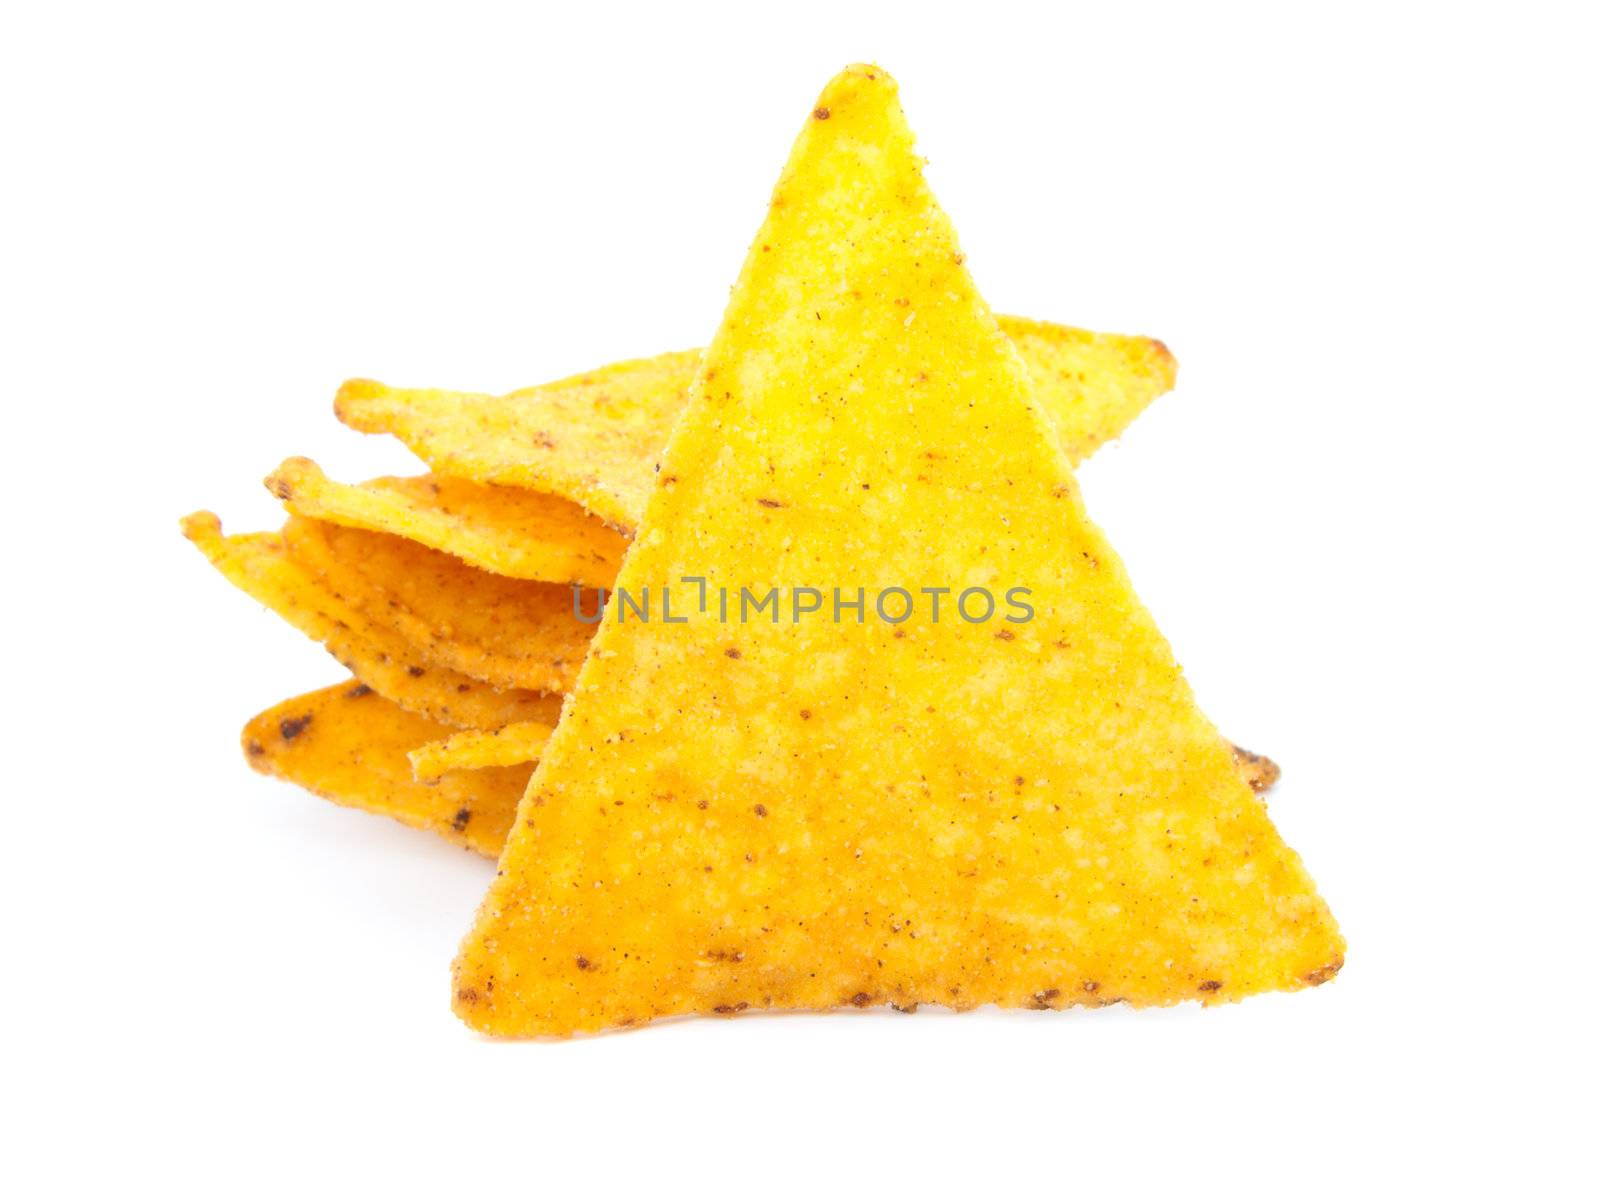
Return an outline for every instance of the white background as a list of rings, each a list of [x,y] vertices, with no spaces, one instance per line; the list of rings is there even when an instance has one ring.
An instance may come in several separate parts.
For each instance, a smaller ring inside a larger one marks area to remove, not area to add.
[[[1195,6],[926,4],[890,11],[811,1],[779,6],[206,5],[7,5],[0,21],[0,419],[7,467],[3,1095],[1,1174],[17,1196],[143,1179],[172,1194],[213,1187],[545,1194],[1288,1194],[1469,1186],[1567,1195],[1595,1186],[1596,566],[1596,30],[1584,5]],[[258,480],[286,454],[309,453],[342,479],[414,467],[402,448],[337,426],[330,399],[344,377],[499,391],[708,338],[789,146],[825,80],[858,58],[890,69],[980,285],[998,310],[1163,337],[1182,361],[1180,386],[1083,471],[1084,491],[1220,726],[1286,766],[1270,811],[1310,866],[1350,940],[1349,967],[1327,988],[1208,1011],[842,1015],[695,1021],[562,1045],[492,1044],[448,1012],[448,963],[493,867],[435,840],[254,776],[237,753],[237,728],[258,708],[340,676],[325,653],[227,586],[176,531],[181,513],[212,506],[238,531],[281,519]]]

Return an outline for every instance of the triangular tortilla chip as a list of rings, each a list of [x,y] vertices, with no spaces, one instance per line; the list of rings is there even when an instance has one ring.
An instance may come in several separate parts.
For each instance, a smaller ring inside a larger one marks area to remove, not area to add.
[[[284,779],[338,804],[376,813],[431,832],[492,858],[501,848],[533,767],[526,765],[457,772],[430,785],[414,781],[407,752],[450,733],[449,728],[404,710],[356,680],[351,681],[282,702],[253,718],[240,735],[247,762],[257,771]]]
[[[1324,981],[1342,963],[1343,941],[1309,877],[1234,768],[1230,748],[1204,716],[1111,547],[1092,524],[1019,359],[976,292],[947,221],[927,190],[889,77],[857,66],[828,86],[800,137],[662,465],[659,485],[617,583],[635,595],[672,585],[684,623],[607,618],[522,804],[496,878],[454,967],[454,1008],[474,1028],[501,1035],[570,1035],[674,1014],[932,1002],[956,1007],[1217,1001]],[[866,618],[720,621],[716,589],[806,586],[868,596]],[[982,620],[931,619],[926,594],[902,624],[874,611],[885,588],[1030,589],[1031,621]],[[712,598],[705,612],[688,602],[683,576],[705,576]]]
[[[320,644],[360,680],[407,710],[458,728],[493,728],[523,720],[553,721],[560,712],[561,698],[523,689],[497,690],[486,683],[431,662],[393,629],[366,616],[323,584],[315,572],[288,554],[281,533],[223,534],[220,520],[210,512],[197,512],[181,521],[183,532],[230,582]]]
[[[501,688],[557,692],[569,688],[588,649],[594,626],[575,617],[573,591],[567,586],[506,578],[470,567],[458,559],[407,539],[293,516],[283,528],[283,540],[291,557],[315,571],[323,584],[374,623],[391,627],[432,662]],[[597,602],[591,598],[586,611],[593,612]]]
[[[528,489],[496,486],[431,474],[418,477],[383,477],[356,486],[330,481],[312,460],[297,456],[286,460],[265,482],[291,513],[340,525],[408,538],[428,547],[454,555],[473,567],[512,578],[605,587],[613,582],[628,541],[568,499]]]
[[[654,467],[684,404],[702,353],[688,350],[618,364],[502,397],[437,390],[391,388],[369,380],[350,380],[339,390],[334,409],[341,420],[357,430],[396,435],[439,473],[481,482],[534,489],[570,499],[621,531],[635,529],[653,483]],[[1030,370],[1039,404],[1051,415],[1064,450],[1075,463],[1120,434],[1149,403],[1172,387],[1177,365],[1164,345],[1151,338],[1096,333],[1022,318],[1001,317],[1001,326],[1017,345]]]

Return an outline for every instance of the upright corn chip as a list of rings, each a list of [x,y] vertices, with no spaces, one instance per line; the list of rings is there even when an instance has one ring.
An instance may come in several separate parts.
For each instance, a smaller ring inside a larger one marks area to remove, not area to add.
[[[419,745],[446,736],[451,730],[389,702],[366,685],[353,680],[280,703],[250,720],[240,738],[247,761],[257,771],[287,780],[336,803],[373,812],[434,833],[483,855],[494,857],[503,843],[532,769],[527,765],[458,772],[431,785],[414,781],[407,753]]]
[[[436,475],[379,478],[357,486],[330,481],[311,459],[289,458],[265,482],[291,513],[340,525],[408,538],[432,549],[452,554],[480,570],[519,579],[610,586],[626,548],[626,539],[565,498],[526,489],[502,487]]]
[[[291,556],[318,573],[324,585],[371,620],[393,628],[432,662],[501,688],[554,692],[568,689],[587,650],[594,627],[577,620],[570,587],[512,579],[478,570],[455,558],[406,539],[294,516],[284,526],[283,540]]]
[[[1320,984],[1341,966],[1344,943],[1310,879],[1235,769],[1230,748],[1204,716],[1111,547],[1088,519],[1059,444],[1016,352],[975,290],[947,220],[926,188],[890,78],[874,67],[851,67],[828,86],[802,132],[662,463],[658,485],[618,580],[618,591],[658,597],[655,621],[612,607],[529,787],[494,881],[455,965],[455,1010],[474,1028],[501,1035],[567,1035],[685,1013],[933,1002],[955,1007],[1228,1001],[1260,990]],[[749,621],[721,617],[718,596],[768,596],[778,603]],[[660,619],[660,588],[673,588],[681,623]],[[928,589],[948,587],[942,621],[931,616]],[[832,597],[833,611],[817,616],[807,586]],[[986,616],[974,594],[1005,600]]]
[[[368,380],[351,380],[341,388],[334,405],[340,419],[357,430],[396,435],[440,474],[552,493],[576,502],[620,531],[635,529],[653,483],[654,467],[686,400],[701,352],[685,351],[625,362],[502,397],[436,390],[396,389]],[[1172,387],[1177,367],[1166,347],[1154,339],[1097,333],[1020,318],[1001,317],[1000,325],[1015,341],[1032,373],[1038,403],[1052,416],[1062,447],[1075,463],[1122,432],[1149,403]]]
[[[184,517],[182,531],[229,581],[325,647],[361,681],[404,708],[451,727],[492,728],[522,720],[554,721],[559,713],[562,698],[519,689],[498,691],[484,682],[430,662],[393,629],[371,619],[326,587],[312,570],[290,556],[279,533],[263,533],[223,536],[220,520],[208,511]]]

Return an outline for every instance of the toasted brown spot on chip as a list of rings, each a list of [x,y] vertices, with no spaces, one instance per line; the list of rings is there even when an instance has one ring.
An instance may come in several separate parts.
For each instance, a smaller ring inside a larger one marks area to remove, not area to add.
[[[1312,986],[1318,986],[1328,981],[1338,974],[1344,965],[1344,961],[1342,957],[1331,963],[1308,973],[1304,978],[1306,983]]]
[[[300,735],[312,722],[312,718],[309,714],[284,719],[279,722],[279,731],[284,740],[292,740]]]
[[[1230,743],[1234,761],[1240,772],[1254,792],[1260,794],[1270,790],[1281,777],[1282,772],[1280,766],[1269,757],[1252,752],[1236,744]]]

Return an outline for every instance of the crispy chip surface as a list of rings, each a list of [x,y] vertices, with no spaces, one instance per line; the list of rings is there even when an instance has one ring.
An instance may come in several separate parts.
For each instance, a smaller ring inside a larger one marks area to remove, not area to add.
[[[472,568],[458,559],[404,538],[293,516],[284,525],[283,539],[290,556],[317,574],[322,584],[371,621],[394,629],[429,661],[500,688],[555,692],[569,688],[588,649],[594,626],[581,623],[574,614],[571,587],[508,578]]]
[[[458,557],[474,568],[517,579],[610,586],[626,548],[627,540],[568,499],[527,489],[495,486],[433,474],[416,477],[385,477],[354,485],[330,481],[313,461],[300,457],[287,459],[265,482],[291,513],[340,525],[404,537]]]
[[[570,499],[621,531],[635,529],[653,484],[655,464],[685,403],[701,353],[685,351],[621,363],[501,397],[475,393],[393,388],[368,380],[349,380],[334,402],[338,418],[359,431],[394,434],[440,473],[479,482],[528,488]],[[1074,462],[1120,434],[1146,406],[1173,386],[1177,365],[1163,344],[1150,338],[1096,333],[1029,319],[1001,317],[1000,324],[1013,339],[1032,372],[1038,403],[1052,416],[1060,443]]]
[[[445,737],[451,729],[394,705],[361,682],[353,680],[282,702],[251,719],[240,738],[247,761],[257,771],[287,780],[338,804],[387,816],[493,858],[499,852],[532,769],[528,764],[457,772],[430,785],[414,781],[407,753],[420,745]]]
[[[536,763],[553,730],[553,724],[531,721],[508,725],[496,730],[458,731],[443,739],[431,741],[410,751],[409,756],[415,777],[421,781],[434,780],[452,771],[479,769],[486,767]]]
[[[281,533],[224,534],[218,517],[201,511],[183,519],[183,532],[230,582],[325,647],[360,680],[404,708],[452,727],[491,728],[522,720],[555,721],[560,711],[561,697],[520,689],[498,691],[484,682],[433,663],[391,627],[372,620],[327,587],[314,572],[288,553]]]
[[[713,589],[808,585],[874,596],[889,587],[1030,588],[1031,622],[931,620],[924,603],[911,618],[725,622],[688,604],[687,623],[606,620],[521,806],[497,876],[455,963],[454,1008],[474,1028],[501,1035],[568,1035],[685,1013],[933,1002],[954,1007],[1218,1001],[1325,981],[1342,963],[1343,941],[1309,877],[1234,768],[1231,749],[1204,716],[1111,547],[1087,518],[1067,463],[1018,356],[975,291],[947,221],[927,190],[889,77],[857,66],[829,85],[800,136],[662,465],[659,484],[617,583],[636,594],[697,575]]]

